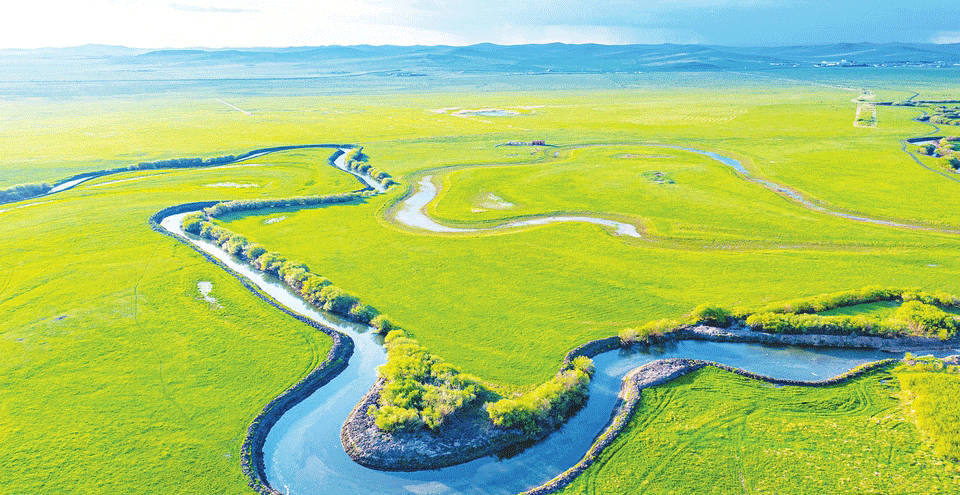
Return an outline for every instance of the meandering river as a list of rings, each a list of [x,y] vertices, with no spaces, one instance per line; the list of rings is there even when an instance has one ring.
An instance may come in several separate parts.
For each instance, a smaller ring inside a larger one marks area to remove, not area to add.
[[[385,362],[385,352],[378,337],[368,327],[346,321],[312,307],[275,278],[253,268],[205,240],[183,232],[179,224],[189,212],[164,217],[160,226],[189,240],[195,247],[216,257],[292,311],[351,336],[356,346],[349,365],[341,374],[284,414],[269,432],[263,451],[266,474],[271,486],[284,493],[300,495],[337,494],[412,494],[416,495],[473,494],[513,494],[539,485],[577,463],[609,420],[624,375],[633,368],[660,358],[681,357],[713,361],[776,378],[799,380],[820,380],[835,376],[861,364],[892,356],[871,350],[774,347],[757,344],[684,341],[634,352],[613,351],[595,356],[596,373],[590,385],[590,397],[585,407],[561,429],[541,442],[508,458],[488,457],[445,469],[405,473],[376,471],[356,464],[345,453],[339,440],[340,428],[349,413],[376,381],[376,367]],[[438,192],[427,176],[418,183],[419,189],[402,203],[394,218],[412,227],[441,232],[467,232],[473,229],[456,229],[435,223],[421,211]],[[504,228],[558,221],[585,221],[611,227],[621,235],[640,236],[633,226],[599,218],[576,216],[557,216],[509,222],[494,228]],[[724,162],[749,178],[747,171],[734,160],[713,153],[687,149]]]

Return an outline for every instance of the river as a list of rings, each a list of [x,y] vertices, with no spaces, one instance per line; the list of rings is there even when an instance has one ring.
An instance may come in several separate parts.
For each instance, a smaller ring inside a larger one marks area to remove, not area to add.
[[[448,468],[416,472],[383,472],[359,466],[346,455],[340,441],[340,429],[348,414],[376,381],[376,367],[385,362],[385,352],[372,329],[315,309],[276,279],[227,254],[214,244],[183,232],[179,224],[189,212],[165,217],[160,226],[189,240],[195,247],[216,257],[291,310],[352,337],[356,346],[348,367],[340,375],[285,413],[270,431],[263,449],[266,474],[270,485],[281,492],[298,495],[397,494],[432,495],[461,494],[513,494],[540,485],[577,463],[609,420],[624,375],[633,368],[661,358],[680,357],[713,361],[776,378],[809,381],[828,379],[866,362],[894,356],[873,350],[806,348],[742,343],[681,341],[640,351],[611,351],[594,357],[596,369],[586,407],[559,430],[541,442],[507,458],[491,456]],[[427,176],[418,183],[421,188],[401,203],[394,218],[412,227],[443,232],[468,232],[476,229],[457,229],[438,224],[421,212],[424,206],[436,197],[437,190]],[[621,235],[640,236],[636,231],[623,230],[628,224],[592,217],[558,216],[508,222],[493,229],[560,221],[586,221],[614,228]],[[753,180],[739,162],[713,153],[684,149],[706,155],[728,165]],[[933,354],[941,356],[953,353],[945,351]]]

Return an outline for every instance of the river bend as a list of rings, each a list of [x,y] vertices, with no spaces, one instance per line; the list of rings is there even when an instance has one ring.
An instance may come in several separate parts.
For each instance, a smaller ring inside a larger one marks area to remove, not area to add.
[[[299,495],[348,494],[380,495],[513,494],[538,486],[577,463],[604,427],[616,402],[623,376],[636,367],[662,358],[679,357],[713,361],[779,379],[814,381],[836,376],[861,364],[892,356],[873,350],[805,348],[742,343],[682,341],[638,351],[614,350],[595,356],[596,373],[590,385],[590,395],[585,408],[560,429],[541,442],[508,458],[488,457],[444,469],[406,473],[377,471],[358,465],[346,455],[340,442],[340,429],[349,413],[376,381],[376,367],[385,362],[386,354],[372,329],[316,309],[276,279],[231,256],[212,243],[182,231],[180,224],[188,212],[163,217],[161,227],[188,240],[195,248],[211,254],[292,311],[352,337],[356,347],[348,367],[332,381],[286,412],[270,431],[263,450],[266,474],[271,486],[283,493]],[[411,227],[440,232],[468,232],[482,229],[454,229],[434,222],[421,211],[436,195],[436,188],[426,176],[418,184],[420,188],[402,202],[394,218]],[[563,221],[591,222],[610,227],[622,235],[639,236],[633,226],[599,218],[580,216],[556,216],[509,222],[486,230]],[[710,152],[681,148],[706,155],[731,166],[750,179],[748,172],[736,161]],[[946,351],[934,353],[942,356],[953,352]]]

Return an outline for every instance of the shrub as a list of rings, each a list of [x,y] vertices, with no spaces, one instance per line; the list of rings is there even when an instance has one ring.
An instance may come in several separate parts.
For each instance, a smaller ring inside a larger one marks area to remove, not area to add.
[[[595,369],[594,365],[592,361],[589,357],[585,356],[578,356],[572,360],[571,365],[571,369],[579,370],[588,374],[588,375],[592,375]]]
[[[703,304],[694,308],[690,316],[698,323],[713,326],[726,327],[730,324],[731,316],[730,311],[720,307]]]
[[[203,216],[199,213],[194,213],[184,217],[181,223],[181,228],[186,232],[197,235],[200,235],[203,224]]]
[[[370,323],[375,317],[379,315],[378,311],[373,307],[360,303],[356,303],[350,310],[350,315],[359,321],[365,323]]]
[[[422,424],[419,414],[416,410],[393,406],[382,406],[378,407],[371,405],[368,409],[368,414],[374,417],[376,426],[383,431],[395,431],[405,429],[413,429]]]
[[[322,309],[340,314],[348,315],[350,310],[358,301],[356,297],[347,293],[337,286],[329,285],[320,290],[320,298],[324,301]]]
[[[630,345],[647,341],[654,340],[674,330],[680,326],[679,320],[671,319],[662,319],[649,322],[638,328],[626,328],[618,332],[622,345]]]
[[[281,268],[286,261],[286,259],[277,253],[268,251],[253,261],[254,266],[263,271],[276,275],[278,270]]]
[[[379,314],[370,320],[370,325],[377,329],[380,334],[386,334],[396,328],[393,324],[384,314]]]
[[[246,245],[243,252],[243,256],[248,260],[255,260],[267,251],[262,245],[254,243]]]
[[[243,250],[248,242],[246,238],[242,236],[237,235],[233,235],[224,243],[223,248],[225,251],[232,255],[238,255],[242,254]]]
[[[515,399],[504,399],[486,404],[489,417],[496,426],[507,428],[520,428],[529,433],[537,431],[542,428],[562,422],[566,419],[585,402],[593,366],[592,361],[583,355],[573,360],[570,368],[561,371],[550,380],[542,384],[529,393]]]
[[[385,431],[394,431],[414,428],[424,425],[432,429],[438,429],[446,419],[476,398],[478,387],[458,374],[450,365],[431,355],[413,339],[408,337],[403,331],[395,330],[386,335],[385,341],[388,357],[387,363],[378,368],[378,374],[385,380],[377,405],[369,407],[367,412],[375,418],[376,426]]]
[[[4,189],[0,189],[0,203],[14,202],[39,196],[48,193],[53,187],[48,183],[31,183],[15,185]]]
[[[951,338],[956,332],[960,323],[957,318],[935,306],[915,300],[911,300],[903,303],[895,312],[892,319],[904,323],[913,335],[936,336],[943,340]]]

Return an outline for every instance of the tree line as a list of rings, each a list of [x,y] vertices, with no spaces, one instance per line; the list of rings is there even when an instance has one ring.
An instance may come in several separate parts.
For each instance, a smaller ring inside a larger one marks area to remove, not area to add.
[[[700,305],[689,315],[692,323],[724,327],[737,322],[744,324],[756,331],[789,334],[816,334],[937,337],[945,341],[955,337],[960,329],[960,317],[944,310],[944,308],[960,308],[960,298],[950,293],[939,291],[932,293],[918,290],[888,287],[870,286],[860,289],[836,292],[772,303],[757,307],[736,307],[729,310],[715,306]],[[884,318],[872,315],[822,315],[818,313],[844,307],[892,300],[901,303],[891,316]]]
[[[275,199],[255,199],[226,201],[204,209],[204,213],[211,218],[217,218],[230,213],[268,208],[278,208],[312,206],[331,204],[341,204],[359,200],[367,196],[361,192],[349,192],[338,194],[319,196],[309,196]]]
[[[625,328],[618,333],[623,346],[653,342],[684,326],[705,325],[723,328],[738,324],[756,331],[785,334],[808,334],[934,337],[947,340],[957,337],[960,332],[960,316],[946,310],[960,308],[960,298],[944,291],[928,292],[919,290],[876,286],[862,288],[776,302],[753,307],[740,306],[729,309],[714,305],[703,304],[696,307],[689,313],[678,319],[669,318],[653,321],[639,327]],[[901,303],[891,315],[884,317],[869,315],[823,315],[818,313],[845,307],[885,301]]]
[[[359,298],[334,285],[326,278],[312,273],[306,264],[287,259],[278,253],[266,250],[262,245],[250,242],[244,237],[211,222],[203,214],[195,213],[184,217],[180,225],[184,231],[211,241],[230,254],[234,255],[261,270],[277,277],[306,300],[318,308],[337,314],[349,319],[370,325],[383,334],[395,328],[389,318],[372,307],[361,302]]]
[[[175,158],[151,161],[145,161],[122,167],[78,174],[59,181],[58,184],[89,177],[96,177],[129,171],[162,169],[171,168],[183,168],[204,167],[228,164],[257,155],[284,150],[307,148],[350,148],[356,146],[348,144],[317,144],[313,145],[297,145],[281,146],[257,149],[238,155],[227,155],[205,158],[196,157],[186,158]],[[0,203],[13,202],[40,196],[48,192],[54,187],[47,183],[17,184],[0,191]],[[386,174],[388,184],[394,184]],[[382,181],[385,186],[389,186]]]
[[[362,175],[366,175],[372,178],[382,186],[388,188],[396,183],[389,174],[377,168],[372,166],[368,162],[368,156],[362,153],[362,147],[356,147],[348,153],[345,159],[345,167],[349,170]]]
[[[49,192],[54,187],[44,181],[43,183],[33,183],[19,184],[0,190],[0,203],[6,203],[19,201],[43,195]]]

